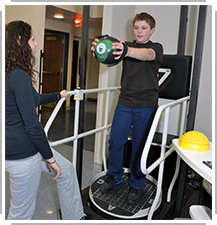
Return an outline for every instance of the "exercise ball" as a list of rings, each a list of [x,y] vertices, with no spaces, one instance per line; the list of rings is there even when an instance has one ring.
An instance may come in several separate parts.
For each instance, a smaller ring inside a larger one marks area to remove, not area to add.
[[[102,63],[107,65],[108,66],[112,66],[116,65],[123,59],[125,55],[122,54],[120,58],[121,59],[116,60],[114,55],[113,54],[114,51],[119,51],[116,49],[112,49],[112,44],[115,42],[119,42],[117,39],[108,35],[104,35],[99,38],[99,42],[98,40],[96,47],[95,45],[95,56],[98,61]],[[125,51],[124,52],[125,54]]]
[[[189,131],[182,135],[182,137],[180,139],[179,146],[187,150],[196,151],[200,151],[198,152],[204,151],[208,151],[210,148],[210,143],[207,137],[202,133],[198,131]]]

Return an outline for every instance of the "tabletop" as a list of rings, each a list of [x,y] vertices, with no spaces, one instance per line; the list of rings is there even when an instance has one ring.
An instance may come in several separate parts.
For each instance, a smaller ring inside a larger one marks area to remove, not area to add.
[[[184,149],[179,146],[179,139],[173,139],[172,144],[175,150],[180,157],[196,172],[205,179],[212,184],[212,169],[203,162],[209,161],[212,161],[212,143],[210,143],[210,149],[207,151],[193,151]]]

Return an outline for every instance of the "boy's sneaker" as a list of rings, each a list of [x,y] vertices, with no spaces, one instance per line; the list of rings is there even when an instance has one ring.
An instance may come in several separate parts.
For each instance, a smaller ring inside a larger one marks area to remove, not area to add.
[[[130,187],[130,190],[128,196],[128,203],[131,204],[135,204],[140,197],[141,191],[141,190],[134,188]]]
[[[122,183],[122,179],[117,179],[117,178],[113,176],[109,176],[108,179],[107,178],[105,182],[100,188],[101,192],[104,194],[110,191],[116,186]]]

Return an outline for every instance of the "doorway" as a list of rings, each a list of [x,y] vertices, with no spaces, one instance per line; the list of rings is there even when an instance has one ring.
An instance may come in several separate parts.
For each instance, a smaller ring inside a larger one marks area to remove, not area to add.
[[[62,89],[66,89],[67,80],[68,58],[69,35],[68,33],[67,33],[56,31],[45,29],[44,43],[43,64],[43,70],[42,75],[43,73],[42,84],[42,94],[57,92],[61,91]],[[43,106],[49,108],[53,109],[55,107],[56,103],[52,103],[50,104]]]

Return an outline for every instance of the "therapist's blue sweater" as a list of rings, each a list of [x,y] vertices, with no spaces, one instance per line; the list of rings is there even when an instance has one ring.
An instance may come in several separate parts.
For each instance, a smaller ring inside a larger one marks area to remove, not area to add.
[[[5,83],[5,158],[8,160],[23,159],[35,155],[39,151],[44,159],[50,159],[53,155],[46,136],[43,127],[40,122],[36,110],[37,106],[40,105],[45,104],[59,100],[60,95],[59,93],[45,94],[40,95],[35,89],[32,84],[32,81],[28,73],[21,69],[17,67],[11,72],[9,80]]]

